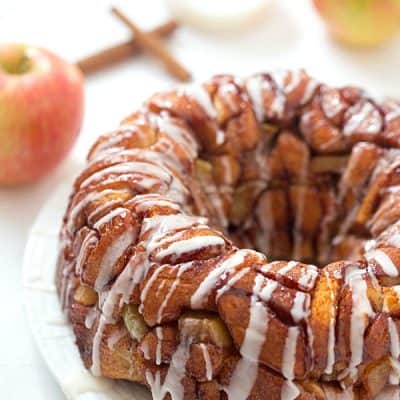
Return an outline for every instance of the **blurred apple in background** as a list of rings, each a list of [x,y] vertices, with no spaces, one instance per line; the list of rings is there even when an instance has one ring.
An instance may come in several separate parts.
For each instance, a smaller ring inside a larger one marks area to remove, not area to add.
[[[327,24],[329,29],[336,38],[344,43],[356,46],[375,46],[394,36],[400,29],[400,0],[313,0],[315,6]]]
[[[54,169],[69,152],[80,130],[83,113],[83,78],[77,67],[63,60],[51,52],[41,48],[18,44],[0,45],[0,184],[7,185],[12,185],[36,181]]]

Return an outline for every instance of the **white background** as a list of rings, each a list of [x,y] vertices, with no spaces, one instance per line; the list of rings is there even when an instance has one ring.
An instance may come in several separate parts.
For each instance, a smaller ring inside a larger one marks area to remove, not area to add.
[[[147,57],[141,57],[86,79],[86,114],[81,136],[69,157],[56,172],[39,184],[17,189],[0,189],[0,395],[1,399],[58,400],[64,397],[40,357],[31,338],[22,303],[21,282],[21,268],[23,252],[28,230],[40,208],[58,182],[81,168],[88,147],[99,134],[115,126],[121,118],[133,110],[151,93],[173,85],[174,81],[167,76],[159,66]],[[400,97],[400,39],[395,40],[378,50],[356,51],[343,48],[331,41],[307,0],[280,0],[270,9],[261,26],[254,31],[240,34],[207,34],[181,28],[169,43],[174,52],[194,74],[196,79],[203,79],[215,73],[228,72],[243,74],[279,67],[287,68],[304,67],[313,75],[332,84],[360,84],[376,93]],[[128,31],[109,15],[110,0],[72,0],[68,1],[44,0],[0,0],[0,42],[22,42],[42,45],[73,61],[97,49],[128,37]],[[150,27],[166,18],[168,14],[162,5],[162,0],[120,0],[113,3],[119,5],[142,27]]]

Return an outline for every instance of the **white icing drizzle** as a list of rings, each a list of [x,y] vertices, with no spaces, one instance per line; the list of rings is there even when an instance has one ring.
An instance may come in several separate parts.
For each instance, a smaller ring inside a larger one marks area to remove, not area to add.
[[[312,328],[310,322],[309,324],[309,319],[310,315],[308,315],[306,321],[306,330],[308,338],[308,345],[311,363],[310,368],[311,371],[314,368],[315,362],[314,339],[314,332]]]
[[[299,327],[289,327],[286,339],[285,344],[282,360],[282,374],[287,380],[282,387],[281,396],[281,400],[294,400],[298,396],[300,392],[296,385],[293,383],[295,367],[297,343],[299,334]]]
[[[145,218],[142,223],[141,236],[150,233],[149,239],[146,242],[147,253],[150,253],[159,248],[162,243],[168,241],[168,235],[170,232],[183,231],[186,229],[192,228],[196,226],[205,226],[206,219],[199,217],[193,217],[182,214],[176,215],[166,215],[156,216],[149,218]]]
[[[335,333],[336,313],[336,309],[334,301],[335,300],[334,295],[331,279],[328,272],[324,270],[324,274],[326,278],[329,290],[329,294],[331,303],[328,335],[327,350],[327,361],[324,373],[328,375],[332,374],[335,361],[335,340],[336,342]]]
[[[156,292],[155,296],[157,297],[161,295],[162,291],[164,288],[166,284],[166,281],[162,281],[159,285]]]
[[[196,84],[186,86],[183,90],[184,93],[195,100],[204,110],[211,119],[216,119],[217,115],[216,111],[213,105],[209,94],[203,86]]]
[[[104,300],[102,303],[101,307],[103,314],[110,322],[114,322],[113,317],[114,310],[116,306],[121,307],[130,301],[130,295],[137,284],[143,280],[147,274],[149,265],[140,253],[139,254],[135,253],[130,259],[124,269],[119,275],[111,288],[108,292],[102,292],[106,294]]]
[[[273,79],[280,90],[285,90],[286,88],[286,81],[290,74],[288,70],[280,69],[276,69],[270,73],[270,75]]]
[[[390,374],[389,377],[389,382],[394,385],[399,385],[400,381],[400,362],[392,357],[390,360],[392,369]]]
[[[233,285],[237,282],[251,270],[247,267],[233,274],[233,276],[228,280],[226,284],[219,289],[218,289],[216,297],[216,301],[227,291],[232,288]]]
[[[96,220],[96,215],[101,213],[108,208],[112,208],[115,204],[116,205],[120,203],[120,200],[118,199],[112,199],[108,201],[106,201],[102,204],[98,205],[89,215],[88,213],[87,220],[89,224],[93,223],[93,220]]]
[[[67,223],[67,227],[68,231],[73,232],[75,220],[80,213],[87,205],[96,201],[106,196],[120,193],[117,190],[107,189],[99,192],[90,192],[85,195],[82,199],[74,204],[70,210]],[[111,203],[115,203],[115,200],[111,200],[111,201],[101,205],[101,207],[107,206]]]
[[[400,248],[400,225],[399,221],[388,227],[385,231],[383,231],[377,239],[378,243],[382,243],[386,246],[390,246],[398,248]]]
[[[268,279],[262,278],[265,279],[265,286],[260,290],[258,292],[256,287],[254,293],[260,297],[264,302],[268,303],[273,293],[278,286],[278,282]]]
[[[154,376],[150,370],[146,370],[145,374],[146,380],[151,390],[152,398],[155,400],[163,400],[168,392],[173,400],[182,400],[184,397],[184,387],[181,380],[184,378],[186,369],[186,364],[190,354],[190,343],[187,339],[182,338],[178,347],[171,359],[170,365],[169,367],[163,383],[161,383],[161,378],[160,371],[157,371]]]
[[[125,150],[121,147],[119,146],[114,146],[109,148],[107,147],[103,149],[98,148],[95,151],[91,156],[89,160],[88,159],[88,164],[89,166],[94,164],[99,161],[104,159],[104,158],[113,154],[118,154],[119,152]]]
[[[63,309],[66,309],[69,305],[69,303],[70,293],[73,287],[72,280],[68,278],[73,269],[74,264],[72,263],[67,263],[64,268],[62,272],[61,291],[61,302]]]
[[[117,129],[107,135],[107,139],[98,145],[94,153],[92,154],[89,165],[93,164],[106,155],[120,149],[120,147],[115,148],[115,146],[121,143],[124,139],[128,139],[137,136],[143,136],[147,134],[141,130],[140,127],[134,124],[124,124]]]
[[[216,132],[216,144],[218,145],[222,145],[225,141],[225,134],[223,130],[221,129],[217,129]]]
[[[390,106],[391,110],[391,111],[386,114],[386,119],[387,121],[391,121],[400,117],[400,104],[399,104],[395,101],[388,101],[388,105]]]
[[[290,75],[288,71],[282,70],[276,70],[269,74],[275,82],[277,90],[274,90],[273,92],[275,96],[270,106],[268,111],[274,113],[276,117],[281,118],[284,113],[286,102],[286,95],[290,93],[290,91],[298,85],[298,81],[296,84],[296,73],[294,73],[294,82],[287,85],[285,82],[288,76]],[[266,80],[265,85],[271,86],[270,82]]]
[[[307,319],[310,313],[310,302],[311,302],[309,294],[302,292],[297,292],[290,312],[293,319],[296,323]]]
[[[108,337],[107,342],[108,347],[110,350],[114,350],[117,344],[123,337],[127,335],[127,333],[125,330],[121,330],[112,334]]]
[[[206,344],[202,343],[200,345],[201,350],[202,348],[203,358],[205,366],[206,377],[207,381],[211,381],[213,376],[213,369],[212,365],[211,360],[208,349]]]
[[[263,122],[265,117],[264,103],[263,94],[263,88],[270,85],[266,83],[265,78],[261,75],[257,75],[249,78],[246,82],[246,89],[253,106],[258,122]]]
[[[280,264],[281,261],[272,261],[272,262],[264,264],[261,268],[261,271],[265,274],[267,274],[271,269],[274,265]]]
[[[232,83],[226,83],[219,86],[218,93],[224,100],[231,110],[232,111],[236,111],[238,106],[237,106],[235,102],[233,101],[232,96],[238,95],[238,91],[236,86]]]
[[[268,326],[268,312],[266,307],[258,299],[254,293],[261,292],[264,279],[261,275],[257,275],[254,282],[253,293],[250,304],[249,320],[242,344],[240,348],[240,353],[242,357],[238,362],[232,375],[228,386],[223,388],[229,399],[240,400],[246,400],[250,394],[258,374],[258,361],[265,339]]]
[[[180,174],[183,170],[182,162],[178,158],[173,145],[176,143],[172,138],[165,134],[165,136],[161,136],[157,142],[151,148],[137,148],[125,149],[118,152],[118,154],[107,157],[104,161],[106,165],[109,163],[114,164],[107,168],[109,168],[132,162],[136,162],[148,164],[164,169],[172,176],[179,181]],[[138,172],[142,172],[139,168]],[[151,175],[149,172],[147,175]],[[125,172],[129,173],[130,171]]]
[[[192,135],[185,129],[177,124],[171,119],[167,113],[161,113],[161,115],[157,118],[157,122],[160,130],[169,136],[182,147],[191,158],[196,158],[198,151],[198,146]]]
[[[178,144],[169,136],[160,136],[156,143],[152,147],[155,151],[146,149],[143,152],[148,154],[147,158],[152,161],[158,164],[158,163],[166,167],[171,171],[175,171],[175,177],[177,172],[183,181],[184,167],[185,163],[178,158],[178,154],[175,146]],[[190,163],[191,158],[184,149],[181,149],[185,152],[185,156]]]
[[[174,267],[178,269],[178,271],[175,278],[166,295],[158,310],[157,315],[157,323],[161,323],[162,322],[163,312],[168,303],[170,299],[174,293],[180,282],[181,275],[187,270],[192,267],[193,263],[191,262],[187,262],[189,263],[182,264]]]
[[[85,326],[87,329],[91,329],[93,326],[97,316],[97,311],[96,307],[92,307],[85,317]]]
[[[150,354],[150,350],[149,346],[147,342],[142,342],[140,346],[143,353],[143,355],[146,360],[150,360],[151,359]]]
[[[91,372],[96,376],[101,376],[101,362],[100,358],[101,352],[101,342],[106,325],[106,321],[105,317],[101,314],[99,321],[97,329],[95,334],[93,338],[92,349],[92,361]]]
[[[365,253],[367,253],[376,248],[376,245],[377,243],[375,239],[369,239],[371,240],[367,240],[364,245],[364,249]]]
[[[387,188],[385,188],[384,193],[394,194],[398,194],[400,191],[400,185],[396,184],[398,185],[393,185]],[[395,198],[391,198],[390,205],[395,204],[395,199],[397,198],[393,197]],[[372,219],[375,220],[375,217]]]
[[[368,317],[372,318],[375,314],[371,306],[367,293],[367,285],[365,279],[366,275],[366,271],[354,266],[348,266],[345,275],[345,284],[350,286],[352,297],[352,305],[350,327],[350,344],[351,356],[348,368],[344,373],[349,373],[352,378],[357,377],[357,367],[361,364],[363,359],[364,337],[365,330],[367,326],[367,319]]]
[[[158,326],[159,327],[156,327],[155,331],[157,339],[156,352],[156,365],[161,365],[162,359],[162,352],[161,354],[162,348],[162,344],[163,336],[162,327]]]
[[[174,242],[184,239],[187,232],[188,228],[186,228],[173,233],[169,232],[163,235],[157,242],[152,240],[150,242],[150,246],[147,247],[147,253],[150,254],[154,251],[156,251],[162,249],[165,245],[169,245]],[[198,228],[200,227],[195,225],[197,229]],[[188,227],[191,228],[193,227]]]
[[[220,279],[222,275],[228,272],[232,271],[234,272],[237,267],[244,263],[245,257],[248,254],[249,250],[238,250],[232,255],[231,255],[222,262],[217,265],[203,280],[192,296],[191,299],[191,307],[195,309],[199,309],[202,305],[208,295],[215,286],[215,285]]]
[[[321,106],[325,115],[329,118],[333,118],[341,112],[345,110],[346,106],[342,100],[340,94],[338,90],[332,90],[332,88],[329,92],[329,96],[326,95],[324,90],[322,97]]]
[[[149,241],[147,249],[147,253],[150,254],[154,251],[160,250],[166,245],[168,246],[174,242],[177,242],[184,239],[187,233],[188,229],[195,227],[198,228],[203,228],[206,226],[198,225],[195,223],[191,226],[189,226],[172,234],[168,232],[163,235],[159,236],[156,238]]]
[[[306,290],[311,290],[315,285],[316,280],[319,274],[318,269],[316,266],[312,265],[308,265],[302,270],[302,274],[299,279],[298,283],[301,289]]]
[[[287,75],[289,75],[290,79],[288,83],[287,84],[283,84],[282,87],[284,91],[286,94],[290,94],[290,93],[298,88],[301,82],[302,78],[302,71],[298,69],[297,70],[293,70],[290,74],[287,70]]]
[[[100,262],[98,274],[94,285],[96,290],[101,290],[109,281],[113,272],[113,268],[116,263],[134,241],[135,237],[134,231],[132,227],[130,227],[120,235],[114,238],[113,242],[107,247],[107,249]]]
[[[176,203],[169,199],[161,197],[162,196],[151,194],[146,194],[140,195],[135,196],[134,201],[137,211],[144,212],[151,208],[155,206],[163,207],[167,207],[176,211],[180,211],[180,206]]]
[[[278,273],[283,276],[288,274],[288,272],[289,272],[300,264],[299,262],[295,261],[289,261],[286,265],[278,270]]]
[[[82,275],[83,270],[83,266],[86,261],[88,256],[89,256],[89,249],[95,247],[98,243],[98,239],[94,231],[90,231],[86,236],[83,241],[78,255],[76,260],[75,271],[78,276]]]
[[[297,69],[292,71],[284,70],[275,70],[270,74],[276,83],[279,89],[288,95],[292,92],[298,88],[301,83],[302,79],[305,74],[302,69]],[[314,82],[310,77],[303,96],[300,102],[300,106],[301,105],[308,101],[311,95],[315,88],[315,84],[310,84]]]
[[[117,216],[122,216],[120,217],[124,218],[128,215],[129,211],[129,210],[126,209],[121,207],[119,207],[112,210],[105,215],[97,221],[96,222],[93,226],[94,228],[98,230],[104,225],[110,222],[113,218]]]
[[[163,191],[163,190],[167,191],[170,187],[169,183],[161,181],[155,177],[151,177],[144,174],[138,173],[128,173],[126,174],[119,174],[116,176],[107,177],[100,182],[104,185],[113,184],[117,182],[121,182],[126,181],[134,184],[138,191],[153,191],[158,190]]]
[[[389,377],[389,382],[394,385],[399,385],[400,381],[400,364],[399,360],[400,354],[400,339],[398,331],[396,325],[390,316],[388,319],[388,326],[390,341],[390,349],[391,355],[392,371]]]
[[[94,173],[82,182],[81,187],[87,187],[92,183],[96,181],[100,180],[104,177],[109,174],[132,174],[142,176],[148,175],[152,177],[155,177],[165,182],[170,182],[172,177],[165,169],[157,165],[146,162],[132,161],[130,162],[126,162],[110,166]]]
[[[399,232],[390,236],[388,240],[388,244],[394,247],[399,248],[400,248],[400,232]]]
[[[308,82],[304,91],[304,93],[302,98],[300,102],[300,105],[303,105],[309,102],[311,99],[315,91],[319,85],[319,82],[311,78],[309,78]]]
[[[350,135],[356,132],[361,128],[364,133],[376,134],[380,132],[382,128],[383,124],[382,119],[377,109],[369,102],[365,102],[360,110],[356,111],[345,124],[343,130],[344,135]],[[358,108],[357,104],[348,110],[353,111]],[[366,125],[366,121],[368,122]]]
[[[141,295],[140,293],[141,305],[139,311],[141,312],[142,307],[145,300],[146,300],[147,294],[150,289],[160,273],[165,269],[170,268],[169,264],[166,264],[159,266],[153,273],[142,290]]]
[[[379,250],[373,250],[365,254],[365,258],[370,262],[374,260],[380,265],[382,269],[385,274],[391,277],[397,277],[399,274],[398,270],[392,261],[389,255],[388,255],[384,252],[383,251],[378,249]]]
[[[218,236],[195,236],[191,238],[172,243],[166,248],[158,252],[155,258],[160,261],[166,257],[171,257],[173,263],[175,261],[184,254],[191,253],[196,251],[200,251],[202,248],[206,248],[212,246],[225,246],[225,241],[222,237]]]
[[[156,186],[158,191],[164,191],[168,197],[181,204],[185,202],[189,191],[187,187],[179,177],[176,172],[175,166],[182,165],[176,161],[176,155],[172,164],[163,152],[158,152],[145,149],[140,149],[140,154],[135,148],[124,152],[131,153],[137,158],[143,159],[144,161],[125,162],[106,169],[107,173],[117,174],[117,177],[113,176],[102,180],[103,184],[120,180],[128,179],[135,182],[136,185],[148,191],[154,191]],[[105,170],[102,170],[97,173],[100,174]],[[91,179],[95,174],[88,178]]]
[[[161,136],[157,142],[152,147],[152,151],[148,148],[138,149],[130,149],[119,152],[120,156],[124,155],[124,156],[145,162],[150,162],[154,165],[158,165],[167,170],[181,185],[181,189],[183,188],[182,183],[183,178],[182,173],[184,170],[184,165],[177,156],[176,150],[173,145],[176,142],[168,136]]]
[[[282,92],[278,91],[276,93],[275,91],[275,96],[273,101],[270,106],[270,112],[271,110],[275,114],[277,118],[282,118],[284,113],[286,102],[286,98]]]
[[[297,386],[291,381],[286,380],[283,384],[281,390],[281,400],[295,400],[300,393],[300,392]]]

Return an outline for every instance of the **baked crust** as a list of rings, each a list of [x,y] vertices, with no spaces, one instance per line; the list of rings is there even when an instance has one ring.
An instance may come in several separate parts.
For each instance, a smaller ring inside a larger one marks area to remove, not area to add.
[[[201,86],[153,95],[138,112],[126,118],[118,129],[99,138],[89,152],[87,168],[76,179],[60,235],[61,247],[57,270],[57,286],[62,305],[71,321],[83,362],[95,375],[134,381],[149,387],[154,399],[273,399],[376,399],[399,395],[400,269],[399,211],[400,105],[393,100],[380,104],[354,87],[332,88],[319,83],[300,70],[255,75],[242,81],[228,75],[216,76]]]

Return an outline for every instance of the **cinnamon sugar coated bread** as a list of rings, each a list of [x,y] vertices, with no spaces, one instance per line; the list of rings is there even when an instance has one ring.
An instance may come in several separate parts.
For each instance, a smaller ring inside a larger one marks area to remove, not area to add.
[[[147,386],[155,400],[246,400],[400,399],[400,359],[400,103],[390,100],[379,103],[355,87],[333,88],[313,80],[303,70],[258,74],[242,81],[228,75],[217,76],[204,84],[152,96],[139,111],[125,119],[117,130],[100,137],[90,151],[87,167],[76,180],[63,224],[56,282],[62,305],[71,321],[83,363],[94,375],[133,381]]]

